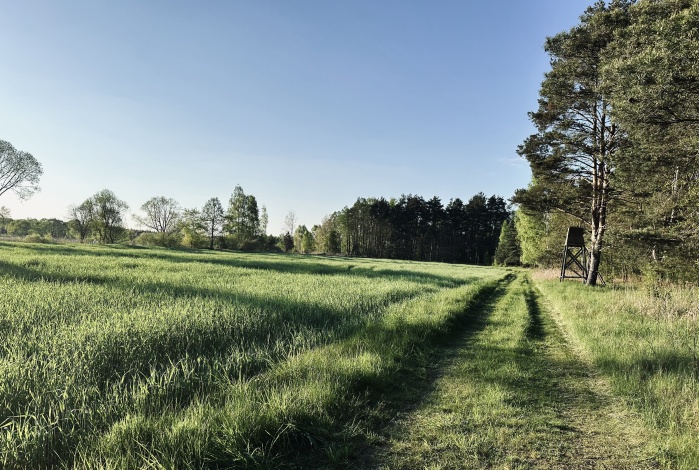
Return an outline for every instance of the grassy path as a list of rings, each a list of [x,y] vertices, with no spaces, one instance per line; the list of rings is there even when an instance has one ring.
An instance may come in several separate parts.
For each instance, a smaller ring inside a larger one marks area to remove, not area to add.
[[[474,324],[459,341],[447,347],[440,360],[428,374],[427,396],[419,402],[408,403],[388,431],[380,451],[375,453],[373,463],[374,468],[593,468],[636,469],[657,467],[645,445],[647,440],[636,418],[628,414],[619,400],[610,396],[588,366],[575,355],[525,276],[520,276],[483,307],[483,320]],[[417,394],[404,393],[406,398]]]

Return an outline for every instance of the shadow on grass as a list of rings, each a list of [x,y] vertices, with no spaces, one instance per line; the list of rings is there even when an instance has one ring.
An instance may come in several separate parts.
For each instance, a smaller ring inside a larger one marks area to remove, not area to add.
[[[680,377],[682,381],[697,385],[698,365],[689,345],[684,351],[659,351],[653,354],[635,358],[630,361],[620,361],[609,358],[595,361],[595,365],[607,374],[614,376],[634,376],[641,383],[654,377],[669,374]]]
[[[142,351],[117,355],[104,363],[109,365],[103,372],[96,367],[92,375],[102,381],[118,378],[129,369],[134,376],[145,372],[153,365],[164,364],[183,356],[226,356],[243,338],[248,346],[262,346],[269,343],[271,330],[275,341],[290,343],[299,330],[313,330],[318,337],[336,340],[347,338],[365,325],[367,311],[350,317],[344,309],[335,308],[311,299],[294,299],[270,296],[267,291],[256,294],[199,285],[195,286],[161,280],[139,279],[137,284],[130,282],[128,274],[114,273],[88,266],[86,271],[74,273],[55,271],[62,256],[81,259],[88,263],[91,256],[106,256],[128,260],[136,258],[160,259],[166,262],[182,263],[203,262],[225,266],[270,270],[288,273],[326,274],[348,276],[365,276],[386,279],[406,277],[430,287],[453,287],[478,280],[474,277],[459,280],[425,273],[348,268],[344,265],[334,266],[315,261],[300,263],[298,258],[269,254],[255,254],[256,261],[240,258],[215,259],[219,254],[206,253],[205,258],[186,256],[179,252],[134,249],[130,247],[101,247],[58,245],[37,245],[17,246],[0,243],[0,248],[10,248],[37,255],[18,262],[0,260],[0,274],[31,282],[50,282],[64,284],[93,284],[121,290],[128,296],[134,293],[167,295],[176,298],[216,298],[243,311],[251,311],[270,320],[265,329],[259,322],[248,322],[234,330],[213,326],[207,331],[180,331],[165,339],[153,337],[153,344],[141,344]],[[385,305],[408,300],[422,293],[416,289],[413,293],[398,292],[385,298]],[[266,359],[249,364],[248,370],[242,372],[243,377],[253,375],[265,369],[270,360]],[[7,335],[13,335],[14,326],[8,324],[4,331]],[[127,345],[129,337],[110,339]],[[50,261],[42,258],[41,254],[56,255]],[[145,359],[131,363],[135,356]],[[124,266],[131,269],[139,265]],[[358,265],[363,260],[353,260]],[[17,327],[28,327],[26,323]]]
[[[476,281],[479,277],[457,278],[408,269],[376,268],[376,263],[387,260],[369,260],[354,258],[325,257],[318,255],[302,255],[256,252],[255,253],[178,249],[149,248],[114,245],[102,246],[56,245],[33,245],[19,246],[0,242],[0,248],[8,247],[40,255],[44,254],[61,255],[73,257],[104,257],[122,259],[160,260],[165,262],[181,264],[196,263],[225,267],[272,271],[289,274],[331,275],[376,278],[405,279],[437,287],[455,287]],[[0,266],[0,274],[9,273],[26,280],[45,280],[61,282],[86,282],[98,284],[113,280],[117,276],[105,276],[94,273],[77,276],[64,275],[33,269],[21,269],[26,267],[5,260]],[[408,261],[390,260],[392,264],[400,265],[412,263]],[[361,265],[367,263],[367,268]]]
[[[185,357],[206,357],[214,361],[228,356],[243,344],[248,348],[270,349],[264,356],[248,358],[237,373],[240,378],[249,378],[262,372],[290,351],[297,336],[304,331],[312,331],[317,339],[311,348],[347,338],[366,326],[367,318],[373,311],[362,311],[355,315],[348,315],[346,310],[332,307],[312,299],[296,299],[270,296],[267,291],[258,294],[201,286],[193,286],[140,279],[136,287],[139,293],[163,294],[177,298],[215,298],[227,305],[236,306],[243,314],[253,312],[255,317],[232,325],[192,323],[191,327],[173,330],[166,336],[145,332],[137,349],[130,347],[131,334],[127,331],[115,332],[104,338],[104,347],[96,346],[95,354],[83,366],[89,370],[90,386],[106,387],[109,382],[123,378],[134,379],[154,368],[166,367],[173,362]],[[112,289],[123,290],[125,295],[133,295],[133,287],[126,276],[111,276],[107,273],[92,272],[77,276],[54,271],[38,256],[19,263],[0,261],[0,273],[22,280],[36,282],[83,283],[107,286]],[[383,299],[385,308],[392,303],[406,301],[422,293],[419,288],[411,292],[398,292]],[[52,248],[47,252],[71,256],[76,252],[89,255],[91,250],[61,246]],[[6,325],[2,332],[8,336],[14,335],[16,327],[21,330],[32,325],[26,322],[20,325]],[[287,263],[273,263],[280,270],[293,265],[294,260]],[[375,277],[391,277],[383,272],[371,272]],[[41,246],[29,252],[42,252],[45,247]],[[287,349],[279,348],[278,345],[287,345]],[[462,282],[476,281],[476,277]],[[33,326],[41,329],[41,323]]]
[[[333,307],[311,298],[297,299],[270,296],[268,292],[260,290],[259,294],[209,287],[181,285],[165,282],[138,280],[138,292],[148,294],[162,294],[174,298],[213,298],[223,304],[239,310],[239,315],[255,315],[254,320],[243,319],[234,327],[228,328],[222,324],[208,324],[200,327],[207,330],[198,331],[189,329],[174,330],[166,337],[145,334],[138,351],[131,351],[127,346],[130,333],[122,332],[123,339],[115,333],[109,339],[116,344],[125,343],[122,348],[105,345],[105,352],[114,350],[114,356],[103,362],[106,368],[103,372],[96,366],[92,373],[100,382],[118,378],[127,370],[135,377],[145,372],[154,365],[166,364],[186,355],[193,357],[201,356],[212,357],[226,356],[240,344],[245,344],[247,348],[270,345],[270,341],[289,345],[299,331],[313,331],[318,338],[326,338],[321,344],[346,338],[365,327],[368,315],[375,314],[374,308],[368,308],[350,316],[345,308]],[[67,283],[85,283],[108,286],[114,289],[123,290],[125,295],[133,295],[132,286],[122,280],[95,274],[77,278],[73,276],[42,271],[41,266],[36,268],[0,261],[0,273],[5,273],[22,280]],[[403,302],[420,295],[421,291],[417,289],[411,292],[397,292],[382,299],[384,309],[394,302]],[[241,372],[243,377],[257,374],[269,365],[269,357],[250,365],[249,370]],[[8,324],[4,330],[5,335],[12,335],[15,327]],[[25,322],[17,328],[26,329],[29,323]],[[133,362],[135,355],[144,360]],[[118,351],[125,350],[127,355]]]
[[[508,391],[508,403],[521,409],[522,413],[534,417],[545,417],[548,413],[548,423],[553,428],[547,432],[579,432],[573,426],[552,424],[556,421],[556,414],[559,410],[574,407],[592,411],[599,406],[599,398],[593,392],[581,385],[590,375],[588,368],[573,354],[566,349],[565,341],[553,321],[543,315],[540,298],[527,278],[523,284],[524,290],[523,294],[527,309],[527,323],[524,329],[522,338],[516,346],[500,348],[495,345],[481,348],[486,354],[487,362],[483,365],[494,371],[508,369],[508,364],[515,364],[526,380],[506,374],[488,374],[483,376],[483,385],[496,384]],[[561,354],[550,354],[551,349],[568,352]]]
[[[370,394],[365,418],[369,429],[376,430],[385,429],[397,414],[409,412],[420,407],[435,389],[439,380],[446,372],[443,364],[452,360],[458,355],[465,342],[483,330],[488,323],[488,319],[507,290],[515,275],[509,274],[493,289],[484,289],[476,298],[474,303],[454,321],[448,335],[437,337],[413,350],[400,369],[386,381],[383,388],[374,388]],[[381,464],[381,448],[366,441],[357,444],[358,449],[349,465],[350,468],[375,468]]]
[[[528,278],[524,279],[527,288],[524,294],[529,316],[529,321],[525,331],[525,335],[528,339],[541,341],[545,339],[545,331],[541,316],[541,310],[540,306],[539,295],[534,291]]]
[[[114,382],[136,383],[153,370],[165,371],[173,362],[203,357],[207,360],[192,366],[194,375],[205,377],[210,364],[224,362],[244,346],[246,354],[240,368],[231,370],[231,381],[250,378],[266,371],[275,363],[302,349],[309,350],[334,341],[342,340],[366,327],[369,316],[375,313],[373,307],[351,315],[344,309],[331,307],[311,299],[274,298],[263,292],[256,294],[233,292],[213,288],[184,286],[157,282],[140,282],[138,288],[141,292],[158,292],[180,297],[197,296],[218,298],[224,304],[240,308],[241,321],[185,323],[178,328],[170,328],[164,336],[161,331],[143,331],[138,337],[139,343],[134,347],[132,330],[121,330],[89,338],[91,354],[79,365],[83,379],[80,387],[98,390],[103,394]],[[107,276],[92,276],[78,280],[68,275],[47,275],[41,263],[24,265],[0,261],[0,271],[23,280],[75,283],[76,281],[107,285],[129,292],[128,286]],[[205,397],[217,391],[192,387],[178,394],[176,400],[167,405],[176,408],[185,408],[196,397]],[[402,302],[421,294],[421,288],[407,293],[397,293],[384,299],[386,307],[394,302]],[[19,415],[28,406],[28,397],[15,399],[9,406],[13,415]],[[3,332],[8,337],[17,337],[28,326],[24,325],[7,325]],[[80,350],[85,346],[76,340],[71,344],[74,349]],[[304,337],[304,344],[294,343],[300,335]],[[305,340],[307,332],[313,332],[313,340]],[[44,328],[41,318],[33,328]]]
[[[318,302],[309,299],[303,300],[284,298],[277,298],[270,296],[268,291],[261,291],[258,295],[240,291],[234,288],[228,289],[156,280],[139,279],[137,283],[130,282],[128,275],[115,275],[92,273],[75,275],[53,271],[39,260],[35,259],[23,264],[0,261],[0,273],[25,281],[36,282],[53,282],[61,284],[84,284],[105,285],[110,288],[122,290],[130,296],[134,293],[153,294],[164,294],[173,298],[211,298],[222,299],[231,305],[286,312],[306,318],[317,318],[311,326],[319,327],[328,323],[328,319],[334,319],[347,314],[345,310],[337,308],[330,308]],[[450,288],[478,281],[478,277],[461,278],[458,283],[448,277],[449,285],[445,286],[424,280],[420,275],[414,276],[409,272],[371,271],[372,277],[385,279],[409,277],[411,281],[422,283],[434,288]],[[424,292],[417,290],[409,293],[399,292],[386,297],[385,304],[408,300]],[[283,272],[285,264],[275,266]],[[133,268],[138,266],[125,265],[124,268]],[[272,292],[279,287],[271,287]],[[351,276],[345,272],[341,275]],[[288,266],[293,267],[293,261]]]

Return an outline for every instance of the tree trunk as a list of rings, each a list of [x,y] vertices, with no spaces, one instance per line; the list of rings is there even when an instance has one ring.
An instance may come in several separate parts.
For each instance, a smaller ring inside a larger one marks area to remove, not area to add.
[[[606,229],[607,201],[609,190],[609,178],[607,165],[602,161],[596,161],[593,176],[593,192],[591,214],[591,241],[586,285],[595,286],[597,281],[602,250],[604,233]]]
[[[593,203],[591,213],[591,239],[587,275],[586,284],[592,287],[596,285],[601,257],[602,242],[604,230],[604,226],[602,222],[603,218],[603,213],[606,212],[605,207],[602,203],[604,196],[598,185],[599,180],[599,176],[595,175],[593,182]],[[598,170],[603,164],[596,165]]]
[[[593,245],[589,255],[588,272],[588,276],[586,282],[589,286],[595,286],[597,281],[599,271],[599,267],[601,258],[601,246],[593,244]]]
[[[617,129],[613,123],[607,136],[607,117],[604,111],[607,106],[601,105],[602,112],[600,116],[594,120],[594,132],[599,152],[598,156],[593,158],[592,179],[591,235],[591,243],[586,284],[590,286],[596,286],[599,270],[604,233],[606,228],[607,202],[609,193],[609,168],[605,160],[611,152],[609,145],[613,140]]]

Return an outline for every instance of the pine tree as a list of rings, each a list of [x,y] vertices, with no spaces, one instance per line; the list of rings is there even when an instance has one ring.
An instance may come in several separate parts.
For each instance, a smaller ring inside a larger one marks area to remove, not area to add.
[[[589,7],[581,19],[581,24],[547,39],[545,48],[551,58],[551,71],[547,73],[541,87],[538,111],[529,114],[538,131],[519,146],[518,153],[529,161],[533,176],[530,188],[517,190],[513,201],[529,210],[542,212],[558,210],[571,215],[589,226],[590,240],[587,284],[596,285],[610,206],[615,204],[621,194],[611,185],[618,152],[624,143],[625,135],[612,120],[610,103],[602,88],[600,74],[601,56],[605,48],[629,22],[628,9],[633,2],[629,0],[614,0],[607,6],[602,0]]]
[[[520,260],[521,250],[515,225],[511,220],[505,220],[502,224],[498,245],[495,252],[495,264],[502,266],[515,266],[520,264]]]

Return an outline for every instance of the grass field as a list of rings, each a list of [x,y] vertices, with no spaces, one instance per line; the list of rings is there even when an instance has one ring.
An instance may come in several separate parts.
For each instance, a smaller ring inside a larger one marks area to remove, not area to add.
[[[395,386],[396,371],[434,337],[447,331],[452,321],[507,274],[500,269],[418,263],[277,255],[174,251],[133,248],[0,243],[0,328],[2,332],[0,367],[0,462],[4,468],[49,467],[171,467],[301,465],[307,459],[332,465],[347,462],[361,412],[382,388]]]
[[[545,280],[521,270],[426,263],[307,256],[67,245],[0,243],[0,468],[432,468],[699,468],[699,360],[698,293],[695,288],[661,287],[587,288],[577,283]]]

